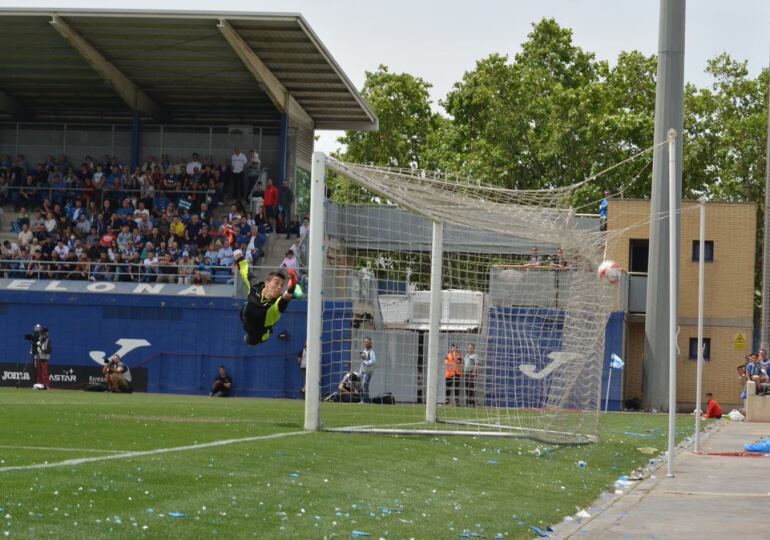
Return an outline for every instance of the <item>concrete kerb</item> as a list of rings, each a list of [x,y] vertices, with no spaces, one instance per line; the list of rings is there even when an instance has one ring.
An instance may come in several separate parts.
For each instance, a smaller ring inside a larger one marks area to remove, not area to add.
[[[663,476],[654,474],[667,464],[667,457],[662,454],[650,459],[655,464],[649,464],[642,468],[642,479],[634,482],[620,494],[616,494],[614,488],[602,493],[586,510],[591,517],[582,518],[571,515],[572,521],[563,521],[552,526],[553,532],[551,539],[569,539],[589,524],[606,516],[608,510],[641,488],[653,487],[649,483],[656,484],[665,478],[665,470]],[[724,418],[708,426],[701,434],[701,446],[710,437],[730,422],[728,419]],[[677,456],[691,449],[694,444],[694,438],[689,436],[675,447],[675,455]]]

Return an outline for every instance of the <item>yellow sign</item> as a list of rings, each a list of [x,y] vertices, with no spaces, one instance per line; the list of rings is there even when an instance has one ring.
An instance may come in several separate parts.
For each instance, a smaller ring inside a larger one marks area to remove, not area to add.
[[[745,336],[741,333],[737,333],[735,337],[734,342],[734,349],[737,351],[743,351],[745,348],[746,344],[746,340]]]

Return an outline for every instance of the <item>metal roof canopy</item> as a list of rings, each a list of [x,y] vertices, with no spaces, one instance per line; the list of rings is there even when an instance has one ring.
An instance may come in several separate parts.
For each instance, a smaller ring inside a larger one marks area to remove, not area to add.
[[[377,130],[379,120],[300,14],[112,10],[0,8],[0,69],[5,74],[0,83],[0,119],[76,122],[91,120],[129,121],[135,112],[160,124],[243,124],[276,121],[283,112],[293,120],[312,129]]]

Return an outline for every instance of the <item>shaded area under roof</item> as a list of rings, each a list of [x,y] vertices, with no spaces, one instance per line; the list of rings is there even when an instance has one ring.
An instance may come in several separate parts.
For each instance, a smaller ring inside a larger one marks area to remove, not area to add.
[[[284,111],[312,121],[314,129],[377,129],[377,118],[300,14],[249,14],[241,13],[116,11],[0,8],[0,46],[5,52],[0,59],[0,69],[5,74],[0,83],[0,118],[61,121],[102,120],[130,120],[135,111],[156,121],[175,124],[247,124],[273,121]]]

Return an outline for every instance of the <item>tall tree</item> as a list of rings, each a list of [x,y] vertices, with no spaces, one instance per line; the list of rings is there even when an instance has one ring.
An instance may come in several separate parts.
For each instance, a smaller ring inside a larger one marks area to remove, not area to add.
[[[346,146],[341,157],[349,161],[387,166],[408,167],[413,163],[419,163],[429,134],[433,128],[436,116],[431,110],[431,104],[429,92],[431,85],[420,78],[406,73],[391,73],[387,66],[380,65],[376,72],[367,72],[362,94],[379,118],[379,130],[375,132],[360,132],[350,131],[337,140]]]

